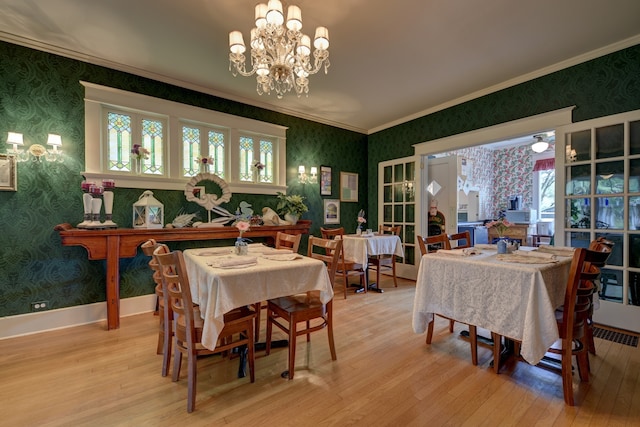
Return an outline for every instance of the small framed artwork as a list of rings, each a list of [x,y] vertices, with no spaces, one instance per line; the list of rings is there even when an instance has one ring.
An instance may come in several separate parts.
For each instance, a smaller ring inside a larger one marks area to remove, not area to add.
[[[332,172],[331,167],[327,166],[322,166],[321,164],[320,169],[320,195],[326,195],[331,196],[332,192]]]
[[[324,224],[340,224],[340,200],[336,199],[324,199]]]
[[[358,202],[358,173],[342,172],[340,174],[340,200],[343,202]]]
[[[17,191],[17,176],[16,157],[13,155],[4,154],[0,154],[0,191]]]

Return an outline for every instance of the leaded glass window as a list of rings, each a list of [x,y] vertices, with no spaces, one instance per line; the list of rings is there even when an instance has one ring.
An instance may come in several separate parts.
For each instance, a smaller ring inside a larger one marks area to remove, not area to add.
[[[131,117],[127,115],[109,112],[107,116],[108,142],[108,168],[112,171],[132,171],[131,156],[132,142]]]
[[[260,140],[260,161],[264,167],[258,172],[259,182],[272,183],[273,181],[273,142],[266,140]]]
[[[197,163],[198,158],[200,155],[200,129],[192,127],[183,126],[182,130],[183,148],[183,176],[195,176],[199,171],[199,166]]]
[[[253,138],[242,136],[240,138],[240,175],[240,181],[249,182],[253,181],[253,154],[254,150],[253,143]]]
[[[163,163],[164,139],[164,129],[163,124],[160,120],[142,119],[142,146],[150,152],[142,161],[142,172],[145,173],[157,175],[162,175],[164,170]]]
[[[208,140],[209,154],[213,159],[210,171],[223,179],[225,176],[224,164],[225,160],[225,135],[221,132],[210,130],[208,133]]]

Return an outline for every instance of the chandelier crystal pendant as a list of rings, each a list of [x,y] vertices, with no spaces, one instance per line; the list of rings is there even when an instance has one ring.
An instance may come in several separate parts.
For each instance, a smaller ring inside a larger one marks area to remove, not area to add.
[[[302,26],[301,8],[293,5],[288,7],[287,21],[285,25],[281,0],[269,0],[268,4],[258,4],[255,8],[255,27],[251,31],[251,69],[247,71],[245,55],[246,48],[241,31],[233,31],[229,33],[230,55],[230,70],[233,75],[251,76],[256,75],[258,95],[270,94],[272,90],[276,92],[277,99],[281,99],[285,94],[293,89],[299,97],[309,92],[308,76],[317,73],[324,65],[325,75],[329,66],[329,37],[327,28],[321,27],[316,28],[314,43],[315,51],[311,52],[310,37],[301,32]]]

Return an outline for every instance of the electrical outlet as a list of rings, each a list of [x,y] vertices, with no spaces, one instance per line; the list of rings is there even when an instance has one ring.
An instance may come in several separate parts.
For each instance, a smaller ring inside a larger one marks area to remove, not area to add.
[[[31,310],[32,312],[39,311],[47,310],[50,308],[49,301],[38,301],[36,302],[32,302],[31,305]]]

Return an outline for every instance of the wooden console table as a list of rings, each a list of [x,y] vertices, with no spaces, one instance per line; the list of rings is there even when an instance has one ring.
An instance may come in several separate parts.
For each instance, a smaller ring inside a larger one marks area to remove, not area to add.
[[[119,291],[119,258],[131,258],[136,256],[138,248],[142,243],[150,239],[154,239],[159,242],[231,239],[237,238],[239,234],[237,228],[229,226],[210,228],[137,229],[126,228],[106,229],[77,229],[66,223],[62,223],[53,228],[59,232],[63,246],[83,246],[88,252],[88,260],[106,260],[106,284],[107,326],[108,330],[119,328],[119,304],[120,300]],[[299,221],[296,225],[276,226],[256,226],[245,232],[244,236],[249,238],[256,237],[266,237],[268,241],[274,243],[277,232],[282,232],[290,234],[308,234],[312,221]]]

